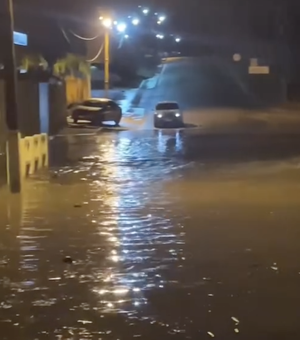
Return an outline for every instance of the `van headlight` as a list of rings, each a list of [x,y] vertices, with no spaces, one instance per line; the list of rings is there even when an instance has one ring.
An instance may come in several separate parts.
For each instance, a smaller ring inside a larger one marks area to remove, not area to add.
[[[175,115],[176,117],[180,117],[181,114],[180,113],[176,113]]]
[[[157,114],[157,116],[158,118],[162,118],[162,114]]]

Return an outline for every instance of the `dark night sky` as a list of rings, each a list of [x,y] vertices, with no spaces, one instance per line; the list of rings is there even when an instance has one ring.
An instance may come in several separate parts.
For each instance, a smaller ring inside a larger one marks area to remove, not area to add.
[[[113,8],[117,12],[135,9],[139,5],[146,6],[155,11],[165,11],[168,16],[168,23],[174,31],[179,33],[184,32],[193,34],[220,35],[241,36],[253,33],[254,38],[262,37],[267,39],[272,36],[272,31],[276,33],[281,21],[288,21],[292,30],[297,31],[299,30],[293,26],[300,16],[300,0],[207,0],[151,0],[147,1],[131,0],[118,0],[116,1],[101,0],[14,0],[16,7],[20,10],[41,12],[50,14],[50,10],[54,12],[59,16],[65,17],[74,20],[92,21],[92,16],[96,13],[95,9],[100,6]],[[287,11],[281,10],[286,7]],[[285,18],[287,12],[289,17]]]

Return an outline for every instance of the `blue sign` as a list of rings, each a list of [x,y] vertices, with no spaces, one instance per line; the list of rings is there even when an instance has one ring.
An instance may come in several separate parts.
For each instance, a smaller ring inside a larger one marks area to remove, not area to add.
[[[19,32],[14,31],[13,34],[13,40],[15,45],[26,46],[28,45],[28,38],[27,34]]]

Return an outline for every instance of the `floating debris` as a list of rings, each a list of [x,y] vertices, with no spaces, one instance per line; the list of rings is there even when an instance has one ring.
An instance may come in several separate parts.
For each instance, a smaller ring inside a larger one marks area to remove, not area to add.
[[[208,294],[209,297],[213,297],[215,295],[213,294]]]
[[[273,271],[278,271],[280,269],[276,266],[271,266],[271,269],[275,270]]]
[[[54,172],[52,175],[52,178],[58,178],[59,174],[58,172]]]
[[[237,324],[241,323],[240,322],[237,318],[233,316],[233,317],[230,318]]]
[[[211,332],[207,332],[207,334],[211,336],[213,338],[216,336]]]
[[[71,264],[73,263],[73,259],[69,256],[65,256],[63,260],[64,263]]]
[[[235,328],[234,331],[235,333],[239,333],[239,329]]]
[[[74,204],[74,208],[78,208],[83,207],[79,204]]]

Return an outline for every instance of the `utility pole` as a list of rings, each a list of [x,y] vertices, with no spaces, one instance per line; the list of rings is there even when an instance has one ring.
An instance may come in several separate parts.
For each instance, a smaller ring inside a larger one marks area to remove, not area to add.
[[[109,28],[105,27],[104,46],[104,87],[105,89],[106,97],[108,97],[109,87],[109,73],[110,55],[110,37]]]
[[[99,8],[99,14],[102,15],[98,18],[101,22],[104,29],[104,86],[106,97],[108,97],[110,78],[109,70],[110,60],[110,30],[112,29],[113,23],[113,19],[114,15],[110,8],[103,8]]]
[[[11,194],[12,193],[21,193],[21,188],[20,161],[19,156],[19,139],[18,112],[17,89],[17,75],[15,55],[15,49],[13,36],[14,28],[13,0],[3,0],[5,8],[2,32],[3,36],[4,68],[5,96],[6,122],[8,130],[6,151],[7,155],[7,178]]]

